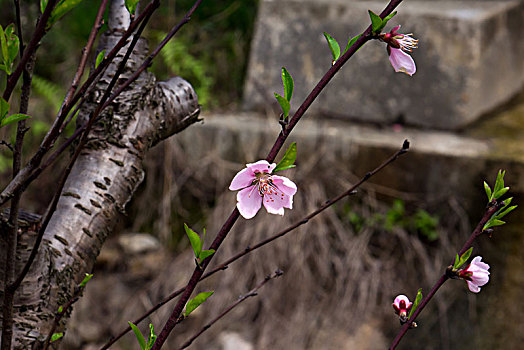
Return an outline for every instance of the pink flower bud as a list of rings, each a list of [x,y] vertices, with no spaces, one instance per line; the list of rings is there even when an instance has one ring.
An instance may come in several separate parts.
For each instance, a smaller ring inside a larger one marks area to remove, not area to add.
[[[394,300],[393,304],[392,305],[394,309],[396,314],[399,315],[401,322],[406,322],[408,313],[412,306],[412,303],[407,296],[403,295],[398,295]]]

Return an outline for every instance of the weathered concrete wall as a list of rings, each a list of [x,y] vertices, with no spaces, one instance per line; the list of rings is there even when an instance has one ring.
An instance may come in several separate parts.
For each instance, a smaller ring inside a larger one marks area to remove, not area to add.
[[[524,1],[407,1],[399,7],[399,13],[390,23],[386,30],[400,23],[404,32],[413,32],[420,41],[419,48],[413,54],[418,70],[413,77],[395,73],[390,65],[384,44],[379,42],[367,43],[334,79],[313,105],[312,110],[316,113],[356,120],[385,123],[398,123],[440,129],[459,129],[505,102],[521,90],[524,83],[524,27],[521,23],[524,16]],[[330,32],[344,48],[349,36],[362,32],[369,24],[368,9],[378,12],[384,7],[385,2],[366,1],[362,2],[327,0],[322,1],[298,0],[279,1],[267,0],[261,2],[251,54],[245,96],[245,108],[259,109],[275,102],[273,92],[283,93],[279,67],[286,66],[295,79],[295,92],[291,106],[297,108],[331,64],[331,56],[322,33]]]

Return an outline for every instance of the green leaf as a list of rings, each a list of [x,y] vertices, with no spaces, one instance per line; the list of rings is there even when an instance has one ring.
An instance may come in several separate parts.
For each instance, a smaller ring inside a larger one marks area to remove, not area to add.
[[[1,25],[0,26],[0,42],[2,55],[4,62],[7,60],[8,56],[7,42],[6,38],[5,33]]]
[[[397,14],[397,11],[394,11],[394,12],[390,14],[383,19],[383,21],[384,27],[387,23],[387,22]]]
[[[472,247],[468,249],[460,258],[457,268],[461,267],[467,261],[471,255],[473,250],[473,247]]]
[[[488,201],[491,201],[492,197],[491,198],[492,192],[490,186],[488,185],[486,181],[484,181],[484,187],[487,197],[488,197]]]
[[[284,96],[287,101],[290,102],[293,93],[294,85],[293,79],[290,74],[285,67],[282,67],[282,78],[284,89]]]
[[[457,268],[459,265],[459,257],[457,253],[455,259],[453,266],[453,268]]]
[[[150,350],[155,342],[157,337],[155,334],[153,325],[151,322],[149,325],[150,331],[150,335],[149,335],[146,347],[147,350]]]
[[[349,40],[343,53],[343,54],[347,52],[350,47],[359,39],[361,35],[360,34],[358,35],[353,38]]]
[[[273,173],[295,167],[294,163],[295,163],[297,155],[297,147],[295,142],[293,142],[288,148],[285,153],[283,157],[276,167],[273,171]]]
[[[53,342],[63,337],[63,332],[59,332],[61,333],[53,333],[51,337],[50,342]]]
[[[82,282],[80,283],[79,287],[81,288],[85,287],[88,282],[92,279],[93,275],[94,274],[88,274],[86,273],[84,278]]]
[[[492,220],[488,221],[483,228],[483,230],[485,230],[491,227],[500,226],[504,224],[505,224],[505,222],[501,220],[495,219],[490,219]]]
[[[9,59],[11,63],[14,61],[17,56],[19,52],[19,40],[16,34],[15,33],[15,29],[14,24],[11,24],[6,27],[4,31],[7,43],[8,55]]]
[[[209,250],[203,250],[200,252],[199,259],[202,261],[206,259],[208,257],[214,254],[215,252],[215,250],[211,249]]]
[[[517,206],[518,205],[513,205],[515,206],[512,206],[508,208],[502,212],[496,215],[495,218],[496,219],[500,219],[506,215],[510,212],[514,210]]]
[[[370,10],[368,10],[369,15],[372,23],[372,29],[373,33],[378,34],[384,28],[385,24],[383,24],[383,20],[376,14]]]
[[[102,50],[97,56],[95,63],[95,70],[103,60],[104,59],[106,50]]]
[[[276,93],[274,93],[275,97],[280,105],[282,109],[282,113],[285,120],[289,115],[290,107],[290,105],[289,101],[280,95]]]
[[[408,319],[411,318],[411,317],[416,310],[419,304],[422,299],[422,289],[419,289],[417,292],[417,293],[416,297],[409,314],[408,317]]]
[[[493,192],[494,193],[498,192],[500,189],[504,188],[504,179],[505,171],[499,170]]]
[[[0,127],[13,123],[15,123],[21,120],[31,118],[31,116],[24,114],[14,114],[4,118],[0,121]]]
[[[133,15],[135,14],[136,8],[139,1],[140,0],[125,0],[125,5],[130,14]]]
[[[185,224],[184,223],[184,228],[187,235],[190,241],[190,243],[192,247],[196,258],[198,258],[202,249],[203,243],[200,238],[199,235],[190,228]]]
[[[137,326],[132,323],[133,322],[128,321],[128,322],[134,333],[140,346],[141,350],[146,350],[146,342],[141,332]]]
[[[8,113],[10,108],[10,104],[1,97],[0,98],[0,120],[4,118]]]
[[[58,313],[62,313],[63,311],[63,306],[59,306],[58,311]]]
[[[49,19],[47,23],[46,28],[47,29],[51,28],[53,24],[57,22],[60,19],[66,14],[78,5],[82,0],[60,0],[57,4],[53,10]]]
[[[493,193],[493,197],[496,199],[498,199],[503,196],[503,195],[509,191],[509,187],[504,187]]]
[[[205,292],[199,293],[196,297],[192,299],[187,303],[185,313],[184,311],[184,316],[187,317],[192,312],[200,305],[206,301],[214,292],[215,291],[211,291],[209,292]]]
[[[323,32],[324,36],[326,39],[333,58],[332,63],[334,64],[338,59],[340,56],[340,47],[337,41],[331,35],[326,32]]]
[[[40,5],[41,13],[43,13],[44,12],[47,5],[48,0],[42,0],[40,1]]]

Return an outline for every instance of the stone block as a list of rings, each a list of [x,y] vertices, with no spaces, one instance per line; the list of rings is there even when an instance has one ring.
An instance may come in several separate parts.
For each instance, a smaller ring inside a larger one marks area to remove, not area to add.
[[[521,22],[524,17],[524,1],[407,1],[399,7],[397,16],[393,18],[385,30],[402,23],[402,32],[412,33],[421,42],[413,54],[418,70],[413,77],[394,72],[388,60],[385,44],[377,41],[368,42],[340,71],[311,107],[311,112],[319,115],[384,124],[399,123],[428,128],[455,130],[466,126],[507,101],[521,90],[524,84],[524,27]],[[331,65],[331,56],[322,33],[329,32],[344,48],[349,36],[362,32],[369,25],[368,8],[378,13],[385,6],[385,2],[365,1],[365,2],[293,0],[279,1],[265,0],[261,2],[253,41],[246,85],[244,106],[248,109],[261,109],[276,103],[272,92],[283,93],[280,71],[281,66],[287,67],[295,80],[295,91],[292,101],[292,108],[297,108]]]

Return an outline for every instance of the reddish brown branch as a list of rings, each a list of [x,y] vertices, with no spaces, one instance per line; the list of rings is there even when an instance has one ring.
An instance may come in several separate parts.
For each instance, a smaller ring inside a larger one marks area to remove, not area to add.
[[[215,318],[208,323],[203,327],[185,343],[179,349],[184,349],[188,347],[202,334],[232,310],[247,299],[258,295],[258,290],[268,282],[273,279],[279,277],[283,274],[283,271],[277,270],[273,275],[269,275],[264,278],[259,284],[246,294],[242,295],[234,302],[230,305],[221,313]]]
[[[391,350],[395,349],[398,345],[400,341],[408,331],[411,325],[429,302],[438,290],[449,278],[445,272],[435,284],[427,295],[422,300],[410,319],[402,326],[389,348]],[[461,256],[465,251],[471,247],[475,239],[482,234],[484,226],[493,215],[503,206],[503,203],[494,202],[496,203],[490,203],[482,218],[458,254]]]
[[[356,52],[361,46],[371,39],[371,35],[372,29],[370,24],[360,37],[347,51],[328,71],[322,78],[298,109],[290,120],[289,124],[282,130],[274,144],[266,159],[269,162],[273,162],[293,128],[298,122],[316,98],[338,71]],[[172,330],[176,325],[176,321],[179,317],[182,310],[203,274],[206,268],[215,255],[212,255],[202,262],[200,267],[195,268],[194,272],[186,286],[185,290],[173,310],[170,316],[152,348],[152,350],[156,350],[160,349]],[[221,228],[218,233],[210,248],[217,251],[223,241],[240,215],[238,209],[235,208]],[[391,13],[403,0],[391,0],[390,2],[380,15],[383,18]]]

